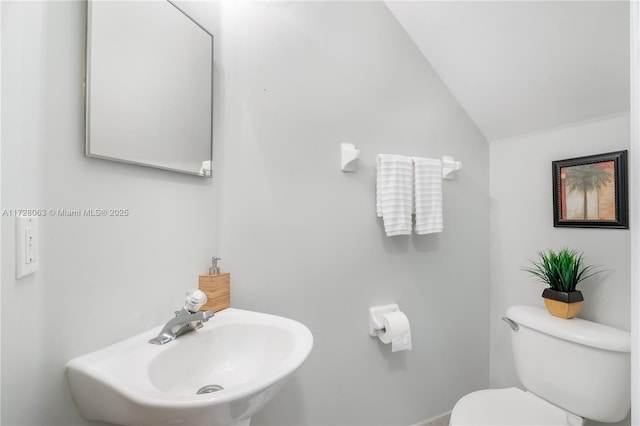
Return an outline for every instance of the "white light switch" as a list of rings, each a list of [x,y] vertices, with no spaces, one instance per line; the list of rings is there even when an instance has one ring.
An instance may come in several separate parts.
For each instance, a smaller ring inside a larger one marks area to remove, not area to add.
[[[16,219],[16,278],[21,278],[37,271],[38,267],[38,217],[32,216],[18,216]]]
[[[34,232],[32,227],[25,227],[25,245],[26,243],[25,252],[25,262],[28,264],[35,262],[35,251]]]

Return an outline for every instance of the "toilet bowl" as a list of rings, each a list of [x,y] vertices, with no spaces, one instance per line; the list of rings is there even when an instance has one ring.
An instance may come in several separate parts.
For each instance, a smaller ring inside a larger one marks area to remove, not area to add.
[[[502,389],[489,389],[473,392],[462,397],[455,405],[451,413],[450,426],[472,425],[582,425],[586,419],[609,423],[617,422],[625,418],[630,408],[630,353],[631,341],[629,332],[577,318],[569,320],[553,317],[543,309],[526,306],[512,306],[503,319],[511,326],[511,346],[518,378],[525,390],[514,387]]]
[[[458,401],[453,410],[450,420],[450,426],[475,425],[499,426],[528,425],[565,425],[578,426],[584,424],[584,418],[566,411],[546,401],[527,391],[513,387],[502,389],[489,389],[477,391],[466,395]]]

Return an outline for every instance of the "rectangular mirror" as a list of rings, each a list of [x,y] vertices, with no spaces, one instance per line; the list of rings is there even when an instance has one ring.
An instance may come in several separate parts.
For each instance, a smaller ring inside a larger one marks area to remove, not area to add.
[[[169,1],[89,1],[87,5],[86,117],[86,156],[159,168],[202,176],[211,176],[212,136],[213,36]]]

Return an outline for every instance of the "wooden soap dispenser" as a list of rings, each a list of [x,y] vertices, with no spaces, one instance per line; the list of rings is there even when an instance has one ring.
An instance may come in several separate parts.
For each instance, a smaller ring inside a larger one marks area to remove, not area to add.
[[[199,289],[207,295],[208,301],[201,307],[201,311],[211,310],[213,313],[228,308],[230,305],[230,273],[221,273],[218,263],[221,259],[217,257],[212,257],[212,265],[209,269],[209,275],[199,275]]]

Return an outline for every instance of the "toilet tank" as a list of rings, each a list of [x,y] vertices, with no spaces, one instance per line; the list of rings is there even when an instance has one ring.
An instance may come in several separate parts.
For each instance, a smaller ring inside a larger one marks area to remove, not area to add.
[[[514,306],[507,309],[506,317],[518,324],[518,330],[511,332],[512,349],[518,377],[525,388],[540,397],[570,412],[586,418],[603,422],[616,422],[624,419],[630,408],[630,334],[631,333],[578,318],[567,320],[551,316],[546,310],[528,306]]]

